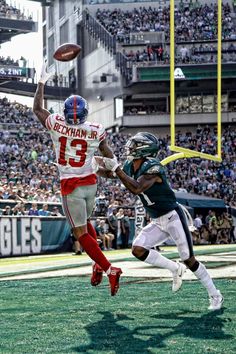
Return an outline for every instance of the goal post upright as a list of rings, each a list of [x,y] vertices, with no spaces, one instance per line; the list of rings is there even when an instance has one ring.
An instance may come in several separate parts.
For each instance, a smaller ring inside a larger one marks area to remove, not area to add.
[[[175,141],[175,115],[176,111],[175,94],[175,27],[175,1],[171,0],[170,3],[170,141],[170,150],[176,153],[175,154],[168,156],[160,162],[164,165],[169,163],[178,159],[185,158],[198,157],[198,158],[221,162],[221,133],[222,135],[221,126],[221,93],[222,89],[221,85],[222,81],[222,63],[221,59],[222,49],[222,0],[218,0],[217,32],[217,99],[217,148],[216,155],[208,154],[181,147],[182,146],[176,146]]]
[[[222,81],[222,57],[221,59],[222,53],[222,0],[218,0],[218,10],[217,41],[217,154],[220,159],[221,159],[221,133],[222,135],[221,128],[221,115],[222,117],[221,108],[221,95],[222,89],[221,85]]]
[[[171,147],[175,147],[175,80],[174,76],[175,64],[175,27],[174,14],[175,1],[173,0],[171,1],[170,2],[170,119],[171,139]]]

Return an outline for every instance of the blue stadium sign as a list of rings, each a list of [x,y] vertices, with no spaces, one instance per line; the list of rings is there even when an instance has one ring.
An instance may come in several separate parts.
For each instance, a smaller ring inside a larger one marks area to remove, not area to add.
[[[2,65],[4,66],[0,66],[0,78],[4,77],[28,77],[28,68],[24,67],[10,66],[6,66]]]

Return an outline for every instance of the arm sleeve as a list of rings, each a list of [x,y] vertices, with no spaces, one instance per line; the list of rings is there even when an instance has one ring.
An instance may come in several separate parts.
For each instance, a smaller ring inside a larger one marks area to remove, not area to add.
[[[100,142],[106,138],[106,133],[105,128],[101,125],[100,124],[98,130],[99,142]]]
[[[53,115],[49,115],[46,120],[45,123],[45,127],[46,125],[47,130],[51,131],[52,129],[53,123],[55,119]]]

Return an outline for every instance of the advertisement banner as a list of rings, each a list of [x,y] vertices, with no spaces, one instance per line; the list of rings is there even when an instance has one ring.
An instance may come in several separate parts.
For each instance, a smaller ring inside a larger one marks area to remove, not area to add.
[[[139,200],[141,199],[137,199],[136,203],[135,204],[135,235],[136,237],[141,230],[144,225],[145,210],[141,201]]]
[[[51,251],[63,250],[63,246],[70,237],[70,227],[65,217],[46,217],[12,216],[9,217],[5,216],[0,216],[0,257],[4,257],[26,255],[30,255],[44,253]]]

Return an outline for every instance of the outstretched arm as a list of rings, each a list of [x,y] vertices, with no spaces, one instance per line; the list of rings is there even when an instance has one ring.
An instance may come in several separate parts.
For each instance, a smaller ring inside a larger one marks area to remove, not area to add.
[[[162,183],[162,179],[159,174],[155,173],[151,174],[146,174],[141,176],[136,180],[128,176],[120,167],[118,162],[114,159],[98,157],[94,157],[95,164],[97,167],[96,173],[103,177],[108,177],[113,178],[111,177],[117,176],[122,182],[129,191],[136,195],[140,194],[148,189],[155,183]]]
[[[37,86],[36,92],[34,98],[33,107],[33,111],[42,124],[44,126],[45,126],[45,122],[47,118],[50,114],[50,112],[44,108],[43,107],[44,86],[47,80],[51,77],[52,73],[48,73],[46,69],[47,65],[45,61],[44,63],[41,72],[40,79]]]
[[[36,92],[34,98],[33,107],[33,111],[42,124],[44,126],[45,126],[45,122],[50,113],[49,111],[43,108],[43,102],[44,88],[44,84],[40,82],[39,82],[37,86]]]
[[[161,183],[162,181],[161,177],[157,175],[143,175],[141,176],[136,180],[130,177],[119,167],[118,167],[115,172],[118,177],[129,191],[136,195],[140,194],[148,189],[155,183]]]

